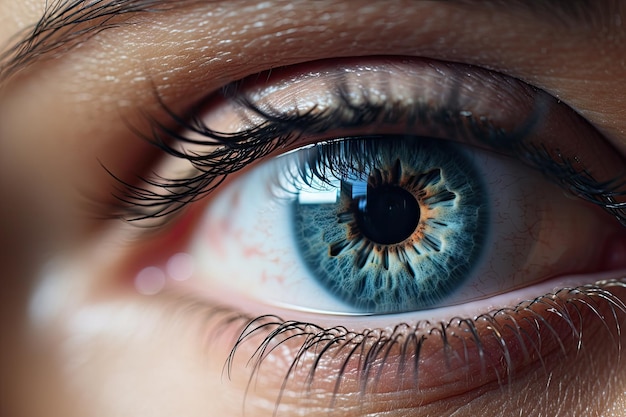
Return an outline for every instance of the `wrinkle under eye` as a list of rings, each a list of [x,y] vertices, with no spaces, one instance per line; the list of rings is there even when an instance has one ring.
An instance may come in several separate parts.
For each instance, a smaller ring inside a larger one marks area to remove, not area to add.
[[[343,406],[350,405],[358,415],[385,411],[413,409],[428,410],[428,404],[442,400],[451,405],[458,395],[465,405],[484,389],[505,395],[508,389],[526,389],[515,382],[519,377],[533,373],[539,376],[562,373],[562,367],[581,359],[579,348],[587,348],[597,340],[613,339],[600,350],[607,355],[616,355],[619,350],[619,329],[626,319],[626,306],[622,298],[626,295],[626,278],[600,282],[596,285],[566,288],[525,303],[470,319],[455,319],[439,323],[425,321],[388,327],[351,331],[341,326],[325,328],[305,321],[285,320],[272,316],[247,319],[239,316],[228,319],[220,318],[223,322],[238,320],[240,336],[228,359],[227,370],[232,379],[252,371],[252,382],[256,376],[276,375],[283,384],[274,410],[278,412],[306,398],[332,415],[343,415]],[[248,372],[237,368],[242,361],[249,364]],[[275,367],[283,360],[292,366]],[[401,317],[392,317],[392,321],[399,322]],[[391,400],[393,409],[386,409]]]

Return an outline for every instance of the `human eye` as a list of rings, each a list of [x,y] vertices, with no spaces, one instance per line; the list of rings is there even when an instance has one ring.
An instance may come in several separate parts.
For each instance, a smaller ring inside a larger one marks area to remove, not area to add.
[[[453,390],[471,391],[492,382],[504,385],[535,365],[550,373],[548,358],[566,356],[579,341],[581,322],[598,317],[615,332],[624,313],[624,304],[613,292],[624,284],[612,277],[625,266],[624,202],[624,161],[589,123],[547,93],[500,74],[460,64],[396,57],[364,57],[309,63],[254,75],[227,85],[196,107],[188,120],[174,115],[179,131],[157,124],[153,141],[169,155],[147,184],[130,186],[118,197],[127,204],[127,218],[138,221],[165,218],[210,191],[209,200],[191,229],[189,243],[170,259],[184,258],[196,266],[183,287],[226,309],[245,313],[240,332],[227,363],[230,372],[241,372],[232,365],[240,355],[254,364],[249,373],[256,378],[289,349],[291,363],[283,369],[284,384],[276,399],[276,410],[280,410],[282,397],[302,386],[308,391],[333,386],[332,393],[323,405],[330,410],[343,394],[381,394],[381,389],[413,389],[412,401],[429,403]],[[158,262],[139,271],[135,283],[140,293],[161,289],[167,264]],[[446,378],[437,377],[436,366],[445,368]]]
[[[623,2],[434,1],[167,1],[161,0],[14,2],[0,0],[0,126],[1,245],[3,253],[1,368],[3,415],[58,415],[243,416],[337,415],[434,416],[623,416],[626,386],[624,354],[626,309],[624,209],[626,137],[623,67]],[[10,38],[31,22],[32,36]]]

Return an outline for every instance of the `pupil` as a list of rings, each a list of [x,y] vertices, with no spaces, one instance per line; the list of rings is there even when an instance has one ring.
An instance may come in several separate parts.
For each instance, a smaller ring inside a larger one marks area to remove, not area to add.
[[[372,241],[379,244],[393,244],[402,242],[414,232],[419,222],[420,214],[419,206],[414,196],[409,192],[401,187],[390,185],[386,185],[373,188],[368,187],[367,196],[356,201],[356,221],[363,235]]]

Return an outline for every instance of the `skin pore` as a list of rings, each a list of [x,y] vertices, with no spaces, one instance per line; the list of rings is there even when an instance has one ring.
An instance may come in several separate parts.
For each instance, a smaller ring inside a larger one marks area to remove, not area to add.
[[[236,297],[194,293],[180,287],[147,298],[129,285],[139,268],[158,263],[185,247],[212,196],[191,205],[178,220],[157,230],[139,230],[132,224],[108,219],[116,183],[102,166],[129,182],[153,171],[162,156],[136,133],[149,134],[146,114],[168,122],[157,96],[176,114],[184,114],[221,86],[273,68],[346,57],[357,59],[383,55],[416,57],[473,65],[519,79],[559,99],[592,124],[621,155],[626,155],[626,3],[621,1],[591,2],[546,2],[545,8],[522,1],[300,1],[207,1],[153,2],[153,9],[74,24],[72,30],[79,31],[105,24],[112,26],[69,41],[6,70],[14,54],[5,55],[0,81],[0,219],[2,264],[0,369],[2,373],[0,415],[18,416],[90,416],[241,416],[297,415],[394,416],[626,416],[626,362],[618,357],[626,336],[618,330],[626,315],[601,303],[598,315],[582,313],[582,345],[563,339],[564,349],[547,336],[541,360],[532,360],[502,384],[469,367],[461,384],[425,392],[382,376],[385,383],[364,394],[349,383],[359,379],[347,372],[347,383],[334,392],[337,363],[327,361],[310,387],[295,373],[295,382],[282,386],[298,342],[284,344],[270,354],[250,384],[251,369],[247,362],[264,337],[253,336],[238,352],[227,371],[227,358],[246,320],[265,313],[324,326],[343,325],[355,331],[413,321],[409,313],[397,322],[390,318],[322,323],[316,316],[303,317],[269,306],[248,306]],[[0,0],[0,44],[11,48],[44,14],[47,2]],[[433,341],[424,346],[432,363],[445,363]],[[626,303],[626,290],[615,287],[616,303]],[[603,274],[603,278],[625,281],[623,273]],[[527,298],[542,297],[547,290],[535,289]],[[229,311],[215,311],[215,298]],[[586,276],[579,284],[596,281]]]

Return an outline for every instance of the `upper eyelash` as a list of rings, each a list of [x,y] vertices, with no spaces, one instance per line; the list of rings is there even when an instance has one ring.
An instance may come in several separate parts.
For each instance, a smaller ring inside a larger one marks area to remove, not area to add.
[[[601,320],[605,328],[609,332],[619,352],[621,345],[619,338],[622,324],[626,318],[626,304],[610,290],[614,287],[626,288],[626,277],[592,284],[566,288],[520,303],[515,307],[499,309],[470,319],[456,317],[446,322],[435,323],[421,322],[412,325],[405,323],[396,325],[391,332],[380,329],[369,329],[359,332],[352,332],[343,327],[325,328],[311,323],[298,321],[286,321],[276,316],[268,315],[252,318],[224,309],[215,311],[225,313],[227,318],[211,331],[217,336],[223,326],[229,326],[236,322],[244,322],[224,366],[225,375],[231,379],[235,358],[244,344],[259,334],[266,335],[247,361],[251,369],[248,382],[248,391],[265,360],[285,342],[297,340],[299,348],[293,361],[286,371],[280,392],[275,405],[275,415],[285,389],[296,371],[306,366],[308,371],[305,383],[308,391],[312,386],[317,368],[323,366],[337,370],[332,400],[328,408],[332,409],[346,371],[347,364],[354,355],[360,356],[358,375],[361,394],[377,386],[380,380],[380,373],[388,360],[391,349],[398,346],[400,354],[397,369],[398,374],[409,365],[415,387],[419,376],[419,363],[421,348],[428,339],[435,337],[440,338],[442,350],[450,360],[450,340],[468,336],[462,342],[466,350],[473,346],[481,352],[481,367],[485,373],[490,366],[495,370],[499,363],[489,363],[485,351],[484,341],[489,337],[495,338],[505,365],[503,374],[496,374],[501,387],[511,382],[516,373],[509,357],[509,349],[520,348],[528,361],[533,354],[537,354],[544,371],[549,371],[540,354],[540,346],[548,342],[547,336],[558,345],[561,355],[565,356],[573,346],[576,352],[581,349],[583,333],[581,326],[584,308]],[[571,344],[566,347],[564,340],[542,315],[531,308],[544,305],[546,313],[564,322],[571,332]],[[515,316],[521,313],[530,313],[537,339],[536,344],[522,327],[522,322]],[[482,321],[489,324],[491,334],[479,334],[476,325]],[[599,303],[605,303],[609,308],[609,315],[602,315]],[[315,356],[312,363],[304,364],[304,358],[311,353]],[[508,341],[502,335],[505,329],[514,333]]]
[[[299,138],[290,132],[279,132],[279,126],[266,122],[237,133],[220,132],[210,129],[197,117],[184,118],[177,115],[164,103],[159,98],[159,103],[177,127],[173,129],[151,117],[146,117],[152,128],[149,137],[130,126],[137,135],[171,156],[189,161],[198,172],[187,177],[179,179],[170,179],[158,176],[153,178],[139,177],[140,185],[135,185],[123,180],[107,169],[107,171],[121,186],[115,196],[122,206],[118,207],[119,217],[132,221],[167,217],[193,202],[210,193],[222,183],[227,177],[260,158],[267,156],[275,150],[288,145]],[[210,146],[222,146],[205,155],[183,153],[173,146],[171,142]],[[181,131],[189,131],[199,134],[205,139],[198,141],[184,136]],[[149,190],[150,186],[156,187],[160,192]]]
[[[227,177],[252,163],[294,143],[304,134],[321,134],[334,129],[357,127],[378,122],[393,123],[404,119],[408,128],[416,121],[434,124],[453,137],[468,136],[494,150],[519,159],[569,191],[574,195],[601,207],[615,217],[622,225],[626,226],[626,201],[618,201],[626,195],[626,178],[619,177],[599,183],[588,171],[575,169],[570,159],[562,154],[555,160],[544,147],[528,143],[524,140],[540,120],[542,102],[537,103],[534,113],[515,131],[506,131],[495,126],[485,117],[476,118],[471,114],[465,114],[456,106],[454,93],[444,107],[435,108],[424,105],[406,106],[376,104],[367,100],[357,105],[350,99],[347,88],[339,84],[336,93],[340,100],[342,111],[318,111],[314,108],[304,113],[285,114],[273,109],[263,110],[244,96],[237,96],[237,83],[223,87],[219,94],[228,99],[235,97],[238,103],[261,117],[263,121],[242,131],[234,133],[221,132],[211,129],[195,114],[190,117],[179,116],[156,95],[159,103],[173,123],[173,128],[147,115],[151,128],[149,136],[134,129],[135,133],[172,157],[189,161],[193,167],[189,176],[182,178],[165,178],[156,174],[151,178],[141,176],[139,185],[124,181],[108,170],[109,174],[121,185],[114,196],[120,204],[114,210],[116,216],[130,221],[165,218],[215,190]],[[182,143],[218,148],[205,153],[179,151],[175,146]],[[202,140],[192,139],[184,135],[185,130],[202,136]]]

